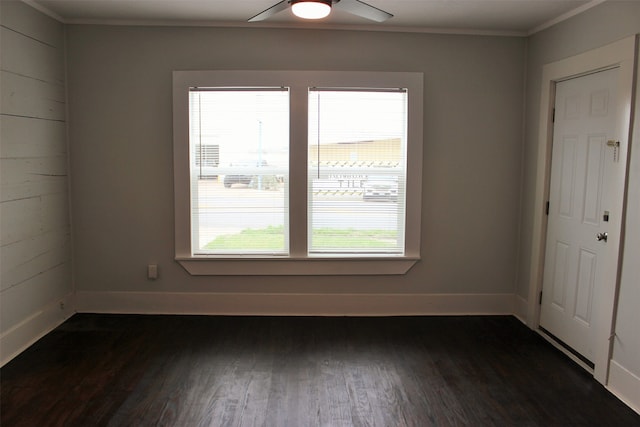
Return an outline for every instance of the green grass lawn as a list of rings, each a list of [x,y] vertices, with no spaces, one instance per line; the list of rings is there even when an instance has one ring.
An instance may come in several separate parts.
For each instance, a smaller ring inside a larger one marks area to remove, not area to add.
[[[392,248],[396,246],[396,232],[385,230],[366,230],[322,228],[313,230],[313,243],[316,248],[331,249],[355,249],[378,248]],[[206,245],[204,249],[213,250],[284,250],[284,226],[273,227],[271,226],[263,229],[246,229],[237,234],[220,236]]]
[[[284,250],[283,227],[270,227],[263,229],[247,229],[243,230],[239,233],[231,235],[223,235],[208,243],[204,248],[211,250]]]

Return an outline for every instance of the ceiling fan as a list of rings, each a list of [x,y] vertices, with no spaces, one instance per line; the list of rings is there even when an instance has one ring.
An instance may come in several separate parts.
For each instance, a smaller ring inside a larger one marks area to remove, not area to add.
[[[353,14],[371,20],[378,22],[382,22],[394,16],[393,15],[359,0],[282,0],[265,10],[250,18],[247,22],[252,22],[263,21],[280,12],[290,7],[295,15],[307,19],[318,19],[326,17],[330,13],[332,6]]]

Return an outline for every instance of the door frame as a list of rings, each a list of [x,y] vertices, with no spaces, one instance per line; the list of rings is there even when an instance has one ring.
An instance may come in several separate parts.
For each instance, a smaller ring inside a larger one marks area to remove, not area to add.
[[[618,232],[611,232],[608,245],[612,250],[616,251],[618,261],[616,265],[604,265],[608,272],[615,271],[616,281],[605,285],[596,298],[601,303],[594,307],[596,348],[593,361],[595,365],[593,372],[594,378],[602,384],[607,385],[609,361],[611,357],[612,347],[610,338],[613,331],[617,291],[620,277],[619,270],[622,253],[621,249],[624,213],[626,181],[628,173],[628,153],[631,140],[631,124],[632,102],[634,90],[635,62],[637,37],[634,35],[602,47],[543,66],[541,88],[539,130],[537,148],[537,163],[534,202],[533,233],[531,247],[531,267],[527,308],[527,323],[530,328],[539,330],[540,313],[539,296],[542,289],[544,266],[547,225],[546,204],[549,194],[553,129],[553,112],[555,101],[555,87],[557,82],[603,70],[617,67],[619,71],[617,118],[616,130],[620,137],[619,160],[624,168],[624,182],[616,182],[616,190],[622,192],[620,214],[610,221],[611,229]]]

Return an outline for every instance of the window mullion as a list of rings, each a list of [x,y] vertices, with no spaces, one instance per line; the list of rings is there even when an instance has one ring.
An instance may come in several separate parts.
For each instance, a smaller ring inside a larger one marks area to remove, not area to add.
[[[307,151],[308,123],[307,119],[308,111],[308,90],[306,85],[297,85],[290,86],[290,156],[289,171],[290,175],[289,186],[289,242],[290,256],[296,258],[307,256],[307,202]]]

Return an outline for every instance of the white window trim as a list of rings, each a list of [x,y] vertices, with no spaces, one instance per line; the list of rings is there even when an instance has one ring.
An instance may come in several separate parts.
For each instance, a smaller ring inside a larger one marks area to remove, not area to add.
[[[191,275],[358,275],[405,274],[420,258],[420,245],[423,123],[423,73],[387,72],[298,71],[226,71],[173,71],[174,178],[175,240],[175,258]],[[291,240],[289,257],[261,257],[257,256],[235,257],[192,255],[191,244],[190,180],[189,159],[189,87],[290,87],[290,104],[292,113],[290,123],[289,211],[297,213],[289,217],[290,235],[302,236]],[[397,256],[375,255],[348,257],[307,255],[307,143],[307,92],[309,87],[391,88],[389,87],[408,88],[407,169],[405,253]]]

